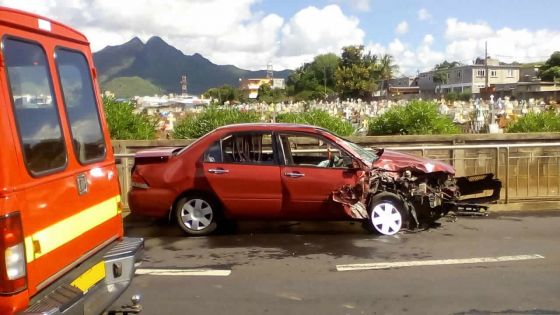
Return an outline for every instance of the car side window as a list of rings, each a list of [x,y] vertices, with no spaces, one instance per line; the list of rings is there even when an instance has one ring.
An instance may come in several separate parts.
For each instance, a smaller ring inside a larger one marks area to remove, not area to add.
[[[11,38],[5,38],[2,42],[5,63],[14,113],[23,152],[24,162],[31,175],[38,176],[50,173],[56,170],[63,169],[67,162],[67,155],[56,100],[53,91],[53,85],[45,52],[39,44]]]
[[[280,134],[280,140],[284,155],[284,160],[286,165],[297,166],[324,167],[328,167],[345,168],[351,166],[352,162],[351,157],[336,144],[319,136],[303,134]]]
[[[237,163],[246,164],[269,165],[275,164],[274,154],[273,156],[272,135],[269,131],[262,133],[242,133],[229,135],[214,143],[209,147],[204,156],[205,162]]]
[[[223,159],[221,149],[221,141],[216,141],[208,148],[204,155],[204,162],[211,162],[222,163]]]
[[[80,163],[84,164],[94,162],[103,159],[106,153],[105,141],[102,130],[95,94],[88,64],[84,55],[79,52],[61,48],[56,49],[56,61],[68,119],[71,129],[74,151]]]

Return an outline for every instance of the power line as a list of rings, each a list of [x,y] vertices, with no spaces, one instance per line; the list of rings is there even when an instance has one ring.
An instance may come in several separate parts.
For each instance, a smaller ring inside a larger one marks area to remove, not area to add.
[[[493,56],[501,58],[513,58],[526,59],[545,60],[549,58],[550,56],[551,55],[545,56],[512,56],[495,54]]]

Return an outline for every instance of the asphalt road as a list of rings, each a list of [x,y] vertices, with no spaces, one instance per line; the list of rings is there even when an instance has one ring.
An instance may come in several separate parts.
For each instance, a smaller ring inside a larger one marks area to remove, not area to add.
[[[480,218],[459,217],[455,223],[444,217],[439,228],[414,233],[406,232],[393,236],[378,236],[367,233],[359,223],[341,222],[284,222],[280,223],[242,222],[230,233],[205,237],[184,237],[174,225],[127,219],[127,235],[145,237],[145,258],[132,285],[116,305],[125,304],[133,293],[142,293],[143,314],[420,314],[560,314],[560,211],[553,213],[512,213]],[[338,271],[341,265],[370,268],[376,263],[396,263],[409,264],[432,264],[373,270]]]

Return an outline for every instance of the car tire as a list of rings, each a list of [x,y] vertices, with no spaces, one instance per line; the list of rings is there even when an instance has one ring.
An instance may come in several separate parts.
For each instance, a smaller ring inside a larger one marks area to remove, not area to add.
[[[204,235],[208,235],[216,230],[219,212],[219,204],[212,198],[202,194],[192,194],[179,199],[175,208],[175,215],[178,225],[186,234],[199,236]]]
[[[369,217],[367,224],[370,230],[378,234],[387,235],[393,235],[399,232],[399,231],[408,227],[409,217],[402,200],[398,195],[387,192],[382,192],[372,197],[369,203],[368,211]]]

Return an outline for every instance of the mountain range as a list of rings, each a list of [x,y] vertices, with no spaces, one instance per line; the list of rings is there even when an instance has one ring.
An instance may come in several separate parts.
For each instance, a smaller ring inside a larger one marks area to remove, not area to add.
[[[232,65],[216,65],[199,54],[186,55],[157,36],[153,36],[145,44],[137,37],[121,45],[107,47],[93,54],[95,64],[102,91],[111,91],[117,97],[126,97],[150,95],[168,93],[180,93],[181,89],[180,82],[182,76],[187,75],[189,94],[200,94],[211,88],[221,86],[225,84],[238,87],[240,78],[266,78],[266,70],[252,71],[241,69]],[[274,72],[274,78],[287,78],[292,71],[288,70]]]

